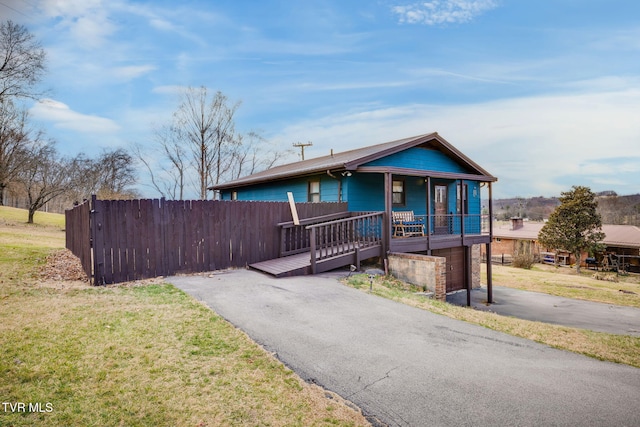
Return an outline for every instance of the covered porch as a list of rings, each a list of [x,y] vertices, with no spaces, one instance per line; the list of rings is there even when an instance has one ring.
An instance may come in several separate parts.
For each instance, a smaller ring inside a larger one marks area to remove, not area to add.
[[[425,176],[423,171],[411,175],[405,171],[364,171],[356,170],[343,183],[342,189],[348,196],[349,212],[322,217],[302,219],[297,225],[293,221],[277,224],[281,229],[281,258],[251,266],[258,269],[272,268],[271,274],[288,275],[289,271],[281,267],[295,260],[295,274],[313,274],[351,264],[359,267],[360,261],[373,257],[385,258],[390,253],[413,253],[444,257],[447,261],[447,279],[455,283],[447,291],[471,290],[473,263],[472,247],[486,244],[486,252],[491,254],[492,226],[492,197],[491,180],[479,181],[477,176],[445,176],[441,173]],[[491,263],[486,264],[488,303],[492,302]],[[403,219],[399,219],[398,212],[411,212],[412,217]],[[486,206],[482,206],[481,191],[486,191]]]
[[[384,231],[385,253],[414,253],[446,257],[448,265],[447,280],[456,283],[447,286],[447,292],[471,288],[473,261],[472,248],[477,245],[485,245],[485,252],[491,254],[493,208],[492,203],[492,184],[496,178],[489,176],[417,170],[408,170],[404,168],[385,168],[381,171],[368,168],[365,172],[382,176],[385,226]],[[486,263],[488,303],[493,303],[491,263]],[[410,212],[410,218],[405,222],[406,212]]]

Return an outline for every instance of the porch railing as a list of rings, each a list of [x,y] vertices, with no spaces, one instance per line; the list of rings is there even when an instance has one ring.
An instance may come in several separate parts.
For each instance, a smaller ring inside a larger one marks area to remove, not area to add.
[[[310,225],[305,228],[309,231],[312,271],[316,271],[316,263],[322,260],[356,251],[369,247],[382,245],[384,220],[384,212],[376,212]]]
[[[447,235],[489,235],[489,215],[455,214],[446,214],[444,215],[414,215],[415,220],[422,223],[423,231],[424,235],[431,234],[432,236]],[[392,230],[391,236],[396,236]]]
[[[310,247],[310,234],[307,226],[349,217],[353,216],[353,212],[340,212],[337,213],[314,217],[300,220],[298,226],[291,221],[276,224],[280,229],[280,257],[297,254],[308,251]]]

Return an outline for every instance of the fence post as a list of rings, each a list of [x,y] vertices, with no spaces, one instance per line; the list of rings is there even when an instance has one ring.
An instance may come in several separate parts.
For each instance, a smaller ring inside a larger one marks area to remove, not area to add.
[[[93,274],[92,281],[93,285],[101,285],[99,277],[102,277],[102,272],[99,266],[103,265],[102,254],[100,250],[104,240],[102,235],[98,236],[102,227],[98,220],[96,208],[97,202],[97,197],[94,193],[91,197],[90,206],[90,237],[93,256]]]
[[[316,228],[312,227],[310,231],[310,258],[312,274],[316,274],[316,268],[317,270],[316,263]]]

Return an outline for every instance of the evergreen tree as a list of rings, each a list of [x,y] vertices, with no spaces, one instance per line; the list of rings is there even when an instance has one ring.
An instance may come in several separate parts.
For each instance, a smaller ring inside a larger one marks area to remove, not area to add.
[[[565,250],[575,255],[576,260],[577,272],[580,273],[581,252],[586,251],[598,251],[601,247],[601,243],[606,235],[601,231],[602,223],[601,216],[596,212],[597,204],[596,196],[588,187],[580,186],[573,186],[571,191],[561,193],[560,204],[550,216],[548,222],[544,225],[539,234],[539,240],[542,245],[557,250]]]

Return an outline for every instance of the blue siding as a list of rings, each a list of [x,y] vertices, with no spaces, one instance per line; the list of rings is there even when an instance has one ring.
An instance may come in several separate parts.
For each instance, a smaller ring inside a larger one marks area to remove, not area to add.
[[[287,201],[287,192],[292,192],[297,202],[306,202],[308,198],[308,184],[310,180],[320,179],[321,202],[335,202],[341,200],[347,202],[349,211],[384,211],[384,174],[354,173],[349,177],[338,175],[334,179],[325,173],[309,177],[302,177],[236,188],[238,200],[274,201]],[[398,153],[367,163],[366,166],[386,166],[412,169],[429,171],[437,171],[453,173],[473,173],[456,161],[437,150],[417,147],[413,147]],[[412,210],[417,215],[425,215],[427,207],[427,190],[424,177],[394,175],[392,179],[402,179],[405,184],[405,203],[401,206],[393,206],[393,210]],[[457,180],[431,180],[432,189],[431,194],[435,194],[433,185],[448,185],[448,214],[458,214],[457,203]],[[479,215],[481,211],[479,183],[474,181],[464,181],[468,186],[468,214]],[[226,189],[222,194],[222,199],[230,199],[232,191]],[[460,225],[458,220],[457,229]]]
[[[238,200],[269,201],[287,201],[287,192],[292,191],[296,202],[306,202],[308,198],[308,181],[315,179],[320,179],[321,201],[330,202],[338,201],[339,181],[323,174],[312,177],[299,178],[256,185],[237,189]],[[384,176],[379,174],[355,173],[349,177],[339,177],[342,183],[342,201],[348,202],[348,210],[353,211],[384,211]],[[405,184],[405,205],[394,205],[392,209],[397,211],[412,210],[417,215],[425,215],[427,206],[427,189],[424,177],[394,175],[393,179],[403,180]],[[464,180],[468,187],[468,214],[478,216],[481,212],[480,187],[479,182]],[[431,194],[433,198],[435,185],[448,185],[448,214],[458,214],[457,203],[457,180],[432,180]],[[467,232],[474,232],[479,219],[473,217],[465,225]],[[227,190],[222,193],[223,200],[230,200],[232,191]],[[455,222],[452,232],[460,232],[459,220]],[[434,205],[432,199],[432,213],[434,213]]]
[[[334,202],[338,201],[338,181],[325,174],[312,177],[298,178],[288,180],[278,181],[250,186],[236,188],[237,200],[248,201],[288,201],[287,192],[292,192],[296,202],[308,202],[308,181],[320,179],[321,202]],[[222,194],[222,200],[231,200],[232,190],[225,190]]]
[[[417,147],[414,147],[370,162],[363,166],[388,166],[446,172],[457,173],[471,173],[455,160],[436,150]]]
[[[357,173],[348,178],[343,181],[343,188],[347,191],[343,191],[344,201],[348,201],[348,207],[349,211],[384,211],[384,176],[381,174],[361,174]]]
[[[427,203],[427,190],[425,181],[423,177],[407,176],[394,176],[393,179],[396,180],[400,179],[404,181],[405,195],[405,206],[394,205],[393,210],[412,210],[415,215],[426,215]]]

